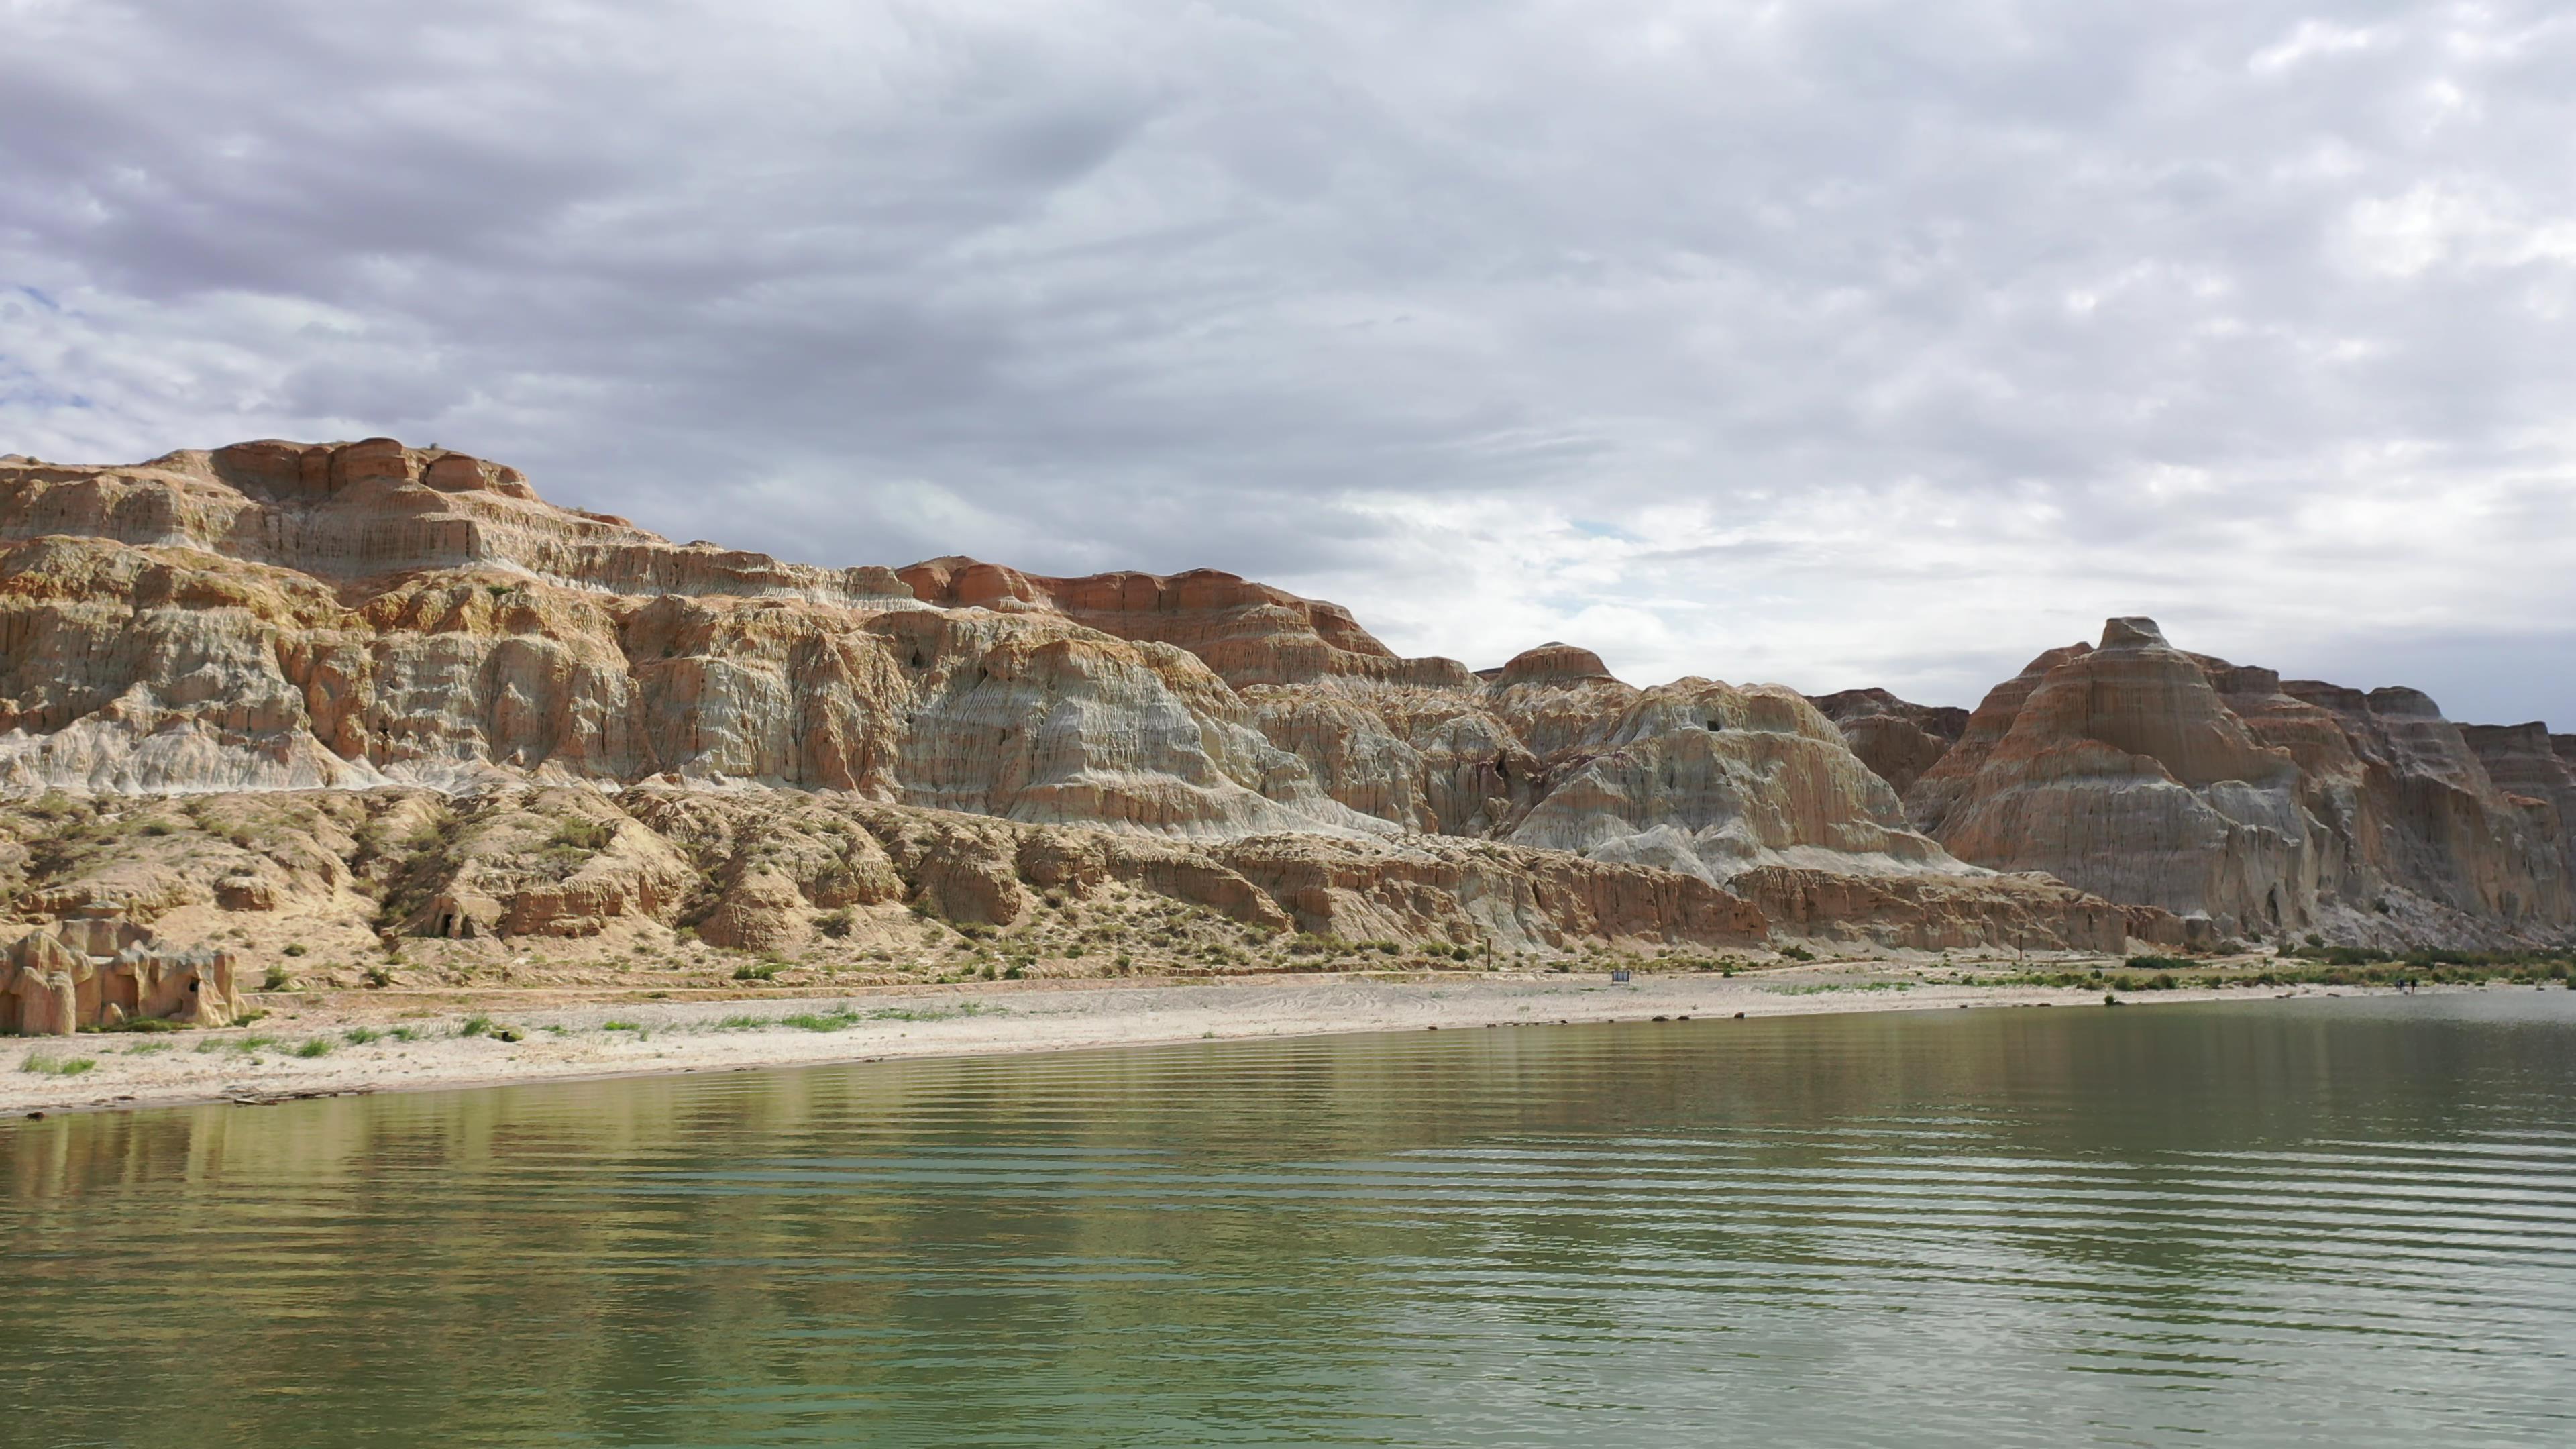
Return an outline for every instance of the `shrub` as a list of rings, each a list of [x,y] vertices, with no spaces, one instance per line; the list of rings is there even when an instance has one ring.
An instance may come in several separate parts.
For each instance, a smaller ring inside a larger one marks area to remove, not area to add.
[[[2129,957],[2124,964],[2131,969],[2151,971],[2169,971],[2177,969],[2190,969],[2194,963],[2184,959],[2159,955],[2141,955]]]
[[[738,965],[732,974],[732,980],[743,981],[773,982],[782,966],[778,962],[761,962]]]
[[[372,989],[381,989],[390,985],[393,979],[390,969],[382,966],[369,966],[362,974],[366,985]]]
[[[283,954],[291,958],[301,957],[307,954],[307,948],[300,943],[292,943],[283,948]]]
[[[352,1045],[364,1045],[384,1038],[388,1033],[376,1029],[365,1027],[356,1027],[343,1032],[343,1040]]]
[[[1779,954],[1786,958],[1802,962],[1811,962],[1816,959],[1814,952],[1802,946],[1793,944],[1779,948]]]
[[[288,1054],[295,1057],[310,1059],[326,1056],[333,1050],[333,1044],[326,1039],[317,1037],[305,1041],[290,1050]]]
[[[602,1029],[611,1032],[624,1032],[641,1033],[646,1029],[639,1023],[621,1020],[610,1020],[603,1023]]]
[[[615,826],[611,822],[572,817],[562,822],[548,843],[548,848],[590,853],[595,853],[606,848],[614,838]]]
[[[489,1015],[477,1013],[466,1018],[460,1022],[456,1032],[459,1037],[474,1037],[488,1034],[492,1031],[493,1023]]]
[[[844,939],[852,934],[854,927],[854,918],[851,910],[845,907],[828,913],[819,918],[816,926],[825,937],[835,939]]]
[[[32,1053],[22,1061],[20,1071],[27,1073],[65,1077],[79,1076],[95,1068],[97,1062],[90,1058],[62,1058],[39,1053]]]
[[[272,966],[265,972],[260,990],[271,992],[283,991],[290,988],[292,978],[283,967]]]
[[[190,1029],[188,1024],[166,1018],[132,1017],[117,1024],[97,1029],[105,1032],[146,1034],[183,1031]]]

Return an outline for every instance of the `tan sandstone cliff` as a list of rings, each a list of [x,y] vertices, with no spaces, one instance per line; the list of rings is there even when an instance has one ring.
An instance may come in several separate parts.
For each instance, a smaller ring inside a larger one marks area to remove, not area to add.
[[[1451,931],[1552,946],[1603,936],[1743,942],[1772,929],[1762,909],[1728,883],[1754,874],[1794,932],[1937,945],[2010,938],[2117,950],[2098,902],[1962,864],[1908,826],[1893,792],[1849,751],[1835,727],[1789,690],[1694,680],[1638,691],[1571,645],[1536,648],[1486,679],[1449,660],[1400,660],[1341,609],[1220,573],[1047,578],[956,558],[903,568],[812,568],[701,543],[675,545],[620,518],[547,505],[514,469],[378,438],[354,444],[251,443],[109,468],[0,459],[0,788],[138,794],[429,788],[479,798],[537,785],[638,786],[825,791],[858,804],[1141,838],[1105,859],[1213,849],[1209,862],[1138,877],[1159,892],[1215,869],[1268,929]],[[536,883],[490,862],[527,853],[506,830],[491,858],[466,847],[400,928],[536,936],[596,917],[678,922],[713,888],[724,898],[693,929],[751,946],[797,936],[776,919],[907,903],[970,919],[1032,877],[985,863],[983,827],[934,830],[897,874],[858,894],[780,869],[696,859],[656,823],[679,807],[658,805],[608,829],[587,872]],[[1845,879],[1939,878],[1945,888],[1822,888]],[[23,912],[65,903],[64,882],[28,880]]]
[[[1007,931],[1029,930],[1027,900],[1091,883],[1285,937],[1375,935],[1558,952],[1605,940],[1716,946],[1805,937],[1933,947],[1992,944],[2101,950],[2231,930],[2305,927],[2389,895],[2388,929],[2543,928],[2566,919],[2563,824],[2529,740],[2481,746],[2395,697],[2353,701],[2168,649],[2149,627],[2046,657],[1969,718],[1863,690],[1812,702],[1785,688],[1694,679],[1638,689],[1577,645],[1546,643],[1493,670],[1394,655],[1341,608],[1214,571],[1051,578],[954,557],[898,569],[813,567],[655,535],[617,517],[550,506],[512,468],[379,438],[352,444],[251,443],[109,468],[0,459],[0,792],[194,802],[155,819],[193,850],[130,836],[102,851],[56,850],[50,813],[23,825],[11,910],[33,924],[103,900],[233,922],[284,912],[343,939],[696,941],[749,952],[812,949],[915,917]],[[287,800],[311,802],[284,859],[239,845],[229,820],[269,818]],[[2523,764],[2511,798],[2490,780],[2481,752]]]

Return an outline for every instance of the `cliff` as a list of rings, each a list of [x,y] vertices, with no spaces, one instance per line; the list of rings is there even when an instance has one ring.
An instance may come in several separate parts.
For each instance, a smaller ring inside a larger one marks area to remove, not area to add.
[[[2543,731],[2463,730],[2418,691],[2394,687],[2366,693],[2176,650],[2149,619],[2109,622],[2100,643],[2051,650],[1985,698],[1954,745],[1914,782],[1905,799],[1912,822],[1962,859],[2002,869],[2042,871],[2110,898],[2208,918],[2219,933],[2308,934],[2371,942],[2499,942],[2562,936],[2576,916],[2565,811],[2564,765]],[[2520,792],[2498,783],[2490,758]]]
[[[513,468],[378,438],[353,444],[250,443],[108,468],[0,459],[0,791],[207,798],[183,829],[203,833],[271,798],[337,791],[458,822],[534,788],[614,804],[596,873],[557,883],[465,853],[417,855],[436,889],[368,930],[583,938],[608,919],[767,949],[838,910],[919,908],[966,921],[1040,885],[1041,862],[1072,851],[1124,888],[1231,912],[1267,931],[1468,935],[1554,951],[1609,938],[1717,945],[1801,936],[1915,945],[2084,946],[2308,927],[2368,901],[2388,929],[2528,931],[2565,925],[2567,854],[2548,750],[2519,737],[2485,746],[2377,696],[2360,706],[2172,650],[2135,628],[2106,648],[2055,651],[1968,716],[1861,690],[1810,701],[1785,688],[1694,679],[1638,689],[1577,645],[1545,643],[1491,670],[1395,655],[1341,608],[1215,571],[1052,578],[955,557],[897,568],[819,568],[652,534],[619,517],[551,506]],[[708,856],[685,823],[721,808],[786,817],[828,800],[857,886]],[[128,887],[57,863],[18,873],[16,912],[33,921],[95,899],[224,895],[210,880]],[[263,888],[361,913],[329,871]],[[2480,750],[2513,764],[2514,795],[2493,782]],[[545,850],[504,831],[494,862]]]

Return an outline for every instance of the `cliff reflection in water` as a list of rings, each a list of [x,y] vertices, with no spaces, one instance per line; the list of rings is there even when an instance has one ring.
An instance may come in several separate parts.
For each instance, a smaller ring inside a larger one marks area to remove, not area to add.
[[[2568,1430],[2567,1326],[2576,1307],[2576,1013],[2564,993],[2085,1012],[2036,1010],[1506,1030],[841,1068],[58,1119],[0,1127],[12,1309],[0,1327],[0,1374],[20,1410],[5,1442],[492,1444],[1686,1443],[1778,1437],[1898,1444],[1952,1435],[1988,1442],[2535,1442]]]

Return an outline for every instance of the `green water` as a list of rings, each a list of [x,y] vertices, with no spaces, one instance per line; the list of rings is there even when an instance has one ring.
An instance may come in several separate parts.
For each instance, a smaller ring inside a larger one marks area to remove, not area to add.
[[[1308,1445],[2109,1444],[2562,1445],[2576,1434],[2576,992],[1530,1028],[816,1069],[53,1119],[0,1125],[0,1443],[15,1445]]]

